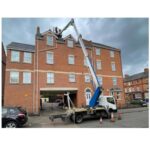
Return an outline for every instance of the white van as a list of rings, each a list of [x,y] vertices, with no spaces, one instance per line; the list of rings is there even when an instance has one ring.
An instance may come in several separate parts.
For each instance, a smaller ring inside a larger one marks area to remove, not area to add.
[[[100,96],[99,98],[99,102],[98,100],[99,104],[97,105],[105,107],[109,112],[113,112],[111,111],[116,112],[117,112],[117,107],[115,99],[113,96]]]

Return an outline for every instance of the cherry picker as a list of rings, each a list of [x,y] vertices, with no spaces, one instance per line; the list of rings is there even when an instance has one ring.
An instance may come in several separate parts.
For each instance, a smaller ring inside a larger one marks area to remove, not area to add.
[[[81,47],[87,63],[87,65],[91,74],[93,81],[95,85],[96,89],[89,103],[89,107],[87,108],[75,108],[69,96],[69,93],[65,94],[67,96],[68,108],[64,114],[59,114],[51,115],[50,114],[49,119],[53,121],[56,118],[63,118],[61,119],[69,118],[76,123],[80,123],[82,122],[84,118],[91,117],[99,117],[101,116],[105,117],[109,117],[111,111],[116,111],[117,109],[115,99],[111,96],[104,96],[100,97],[100,96],[102,92],[102,88],[100,85],[97,77],[91,62],[90,61],[86,48],[82,39],[82,37],[79,33],[76,26],[74,19],[70,19],[72,20],[61,30],[57,30],[56,35],[59,37],[61,37],[63,32],[69,27],[72,26],[74,29]],[[70,106],[72,105],[73,107]]]

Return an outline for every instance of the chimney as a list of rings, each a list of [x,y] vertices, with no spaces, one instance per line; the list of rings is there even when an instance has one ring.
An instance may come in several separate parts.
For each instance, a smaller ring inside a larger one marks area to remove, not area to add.
[[[144,72],[149,72],[149,69],[148,68],[144,68]]]
[[[36,35],[39,35],[40,33],[40,28],[41,27],[37,26]]]
[[[128,78],[130,76],[127,74],[125,74],[125,78]]]

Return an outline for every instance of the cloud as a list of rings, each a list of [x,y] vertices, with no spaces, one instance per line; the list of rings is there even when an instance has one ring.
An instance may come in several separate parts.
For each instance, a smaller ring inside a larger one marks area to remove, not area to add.
[[[144,67],[148,67],[148,18],[75,18],[76,24],[79,30],[83,37],[89,40],[121,49],[123,69],[123,74],[132,74],[137,73],[143,71]],[[31,44],[34,44],[34,41],[36,29],[37,26],[40,26],[41,32],[45,31],[56,26],[62,28],[68,23],[71,18],[2,18],[2,39],[6,47],[6,45],[13,41]],[[64,36],[70,34],[76,35],[71,27],[66,31],[64,32]]]

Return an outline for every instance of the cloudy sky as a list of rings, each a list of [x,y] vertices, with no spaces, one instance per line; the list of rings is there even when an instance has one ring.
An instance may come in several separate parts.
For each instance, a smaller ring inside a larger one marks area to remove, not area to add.
[[[148,19],[146,18],[75,18],[76,24],[80,32],[84,38],[89,40],[121,49],[122,61],[123,69],[123,73],[131,75],[140,72],[142,72],[145,67],[148,67]],[[70,18],[33,18],[28,19],[26,18],[22,19],[16,18],[18,19],[10,18],[2,18],[2,39],[5,46],[13,41],[18,42],[30,44],[34,44],[34,39],[37,26],[40,26],[41,32],[45,31],[56,26],[62,29],[70,20]],[[64,32],[64,36],[68,34],[75,35],[74,30],[70,28]]]

